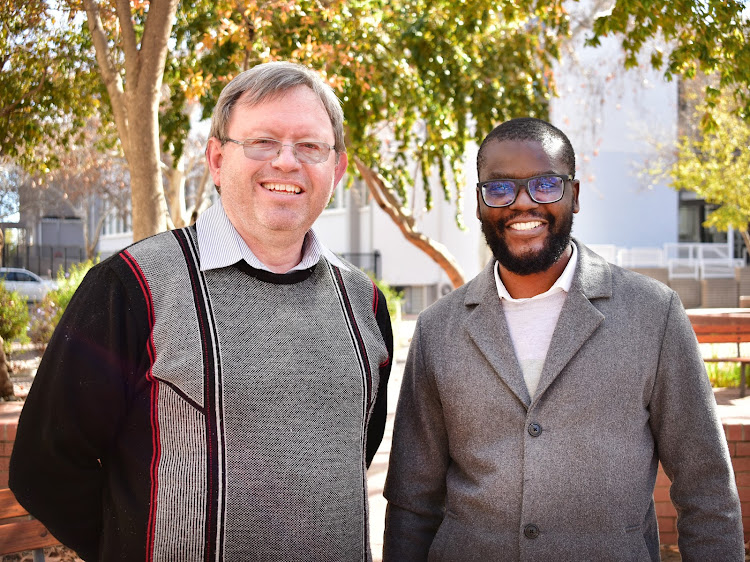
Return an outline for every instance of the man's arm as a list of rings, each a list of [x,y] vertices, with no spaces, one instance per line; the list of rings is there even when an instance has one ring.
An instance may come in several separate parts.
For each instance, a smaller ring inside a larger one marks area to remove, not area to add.
[[[71,301],[48,345],[21,415],[10,465],[10,486],[20,503],[46,526],[55,537],[87,559],[97,559],[102,525],[102,498],[104,482],[102,464],[115,437],[127,405],[127,383],[137,369],[143,342],[139,340],[137,315],[124,287],[106,261],[89,272]]]
[[[383,438],[387,415],[387,388],[393,361],[393,352],[394,348],[392,326],[385,296],[373,283],[376,298],[375,317],[388,352],[388,361],[380,365],[379,372],[379,381],[376,400],[368,427],[367,436],[366,467],[369,467]]]
[[[678,515],[679,548],[684,562],[712,560],[744,561],[744,549],[742,521],[739,500],[725,436],[716,410],[715,401],[692,327],[677,296],[673,295],[666,324],[658,370],[650,402],[651,417],[650,422],[658,453],[666,474],[672,481],[670,495]]]
[[[383,561],[413,561],[427,560],[427,556],[435,534],[443,519],[446,484],[446,474],[449,463],[448,441],[438,389],[432,375],[425,367],[420,337],[421,324],[418,320],[405,368],[396,414],[392,447],[384,495],[388,501]]]

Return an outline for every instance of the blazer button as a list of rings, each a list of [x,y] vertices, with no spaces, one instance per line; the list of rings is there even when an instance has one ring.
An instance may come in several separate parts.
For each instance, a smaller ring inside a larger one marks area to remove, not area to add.
[[[537,539],[540,533],[539,528],[533,524],[529,524],[524,527],[524,536],[529,539]]]
[[[528,432],[532,437],[536,437],[540,435],[542,432],[542,428],[540,424],[536,423],[531,423],[528,427]]]

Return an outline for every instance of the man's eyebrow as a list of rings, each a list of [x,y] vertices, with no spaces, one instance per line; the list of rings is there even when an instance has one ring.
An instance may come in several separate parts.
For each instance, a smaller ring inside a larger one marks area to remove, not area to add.
[[[557,171],[551,170],[542,171],[534,172],[528,175],[524,178],[519,178],[515,176],[507,174],[502,173],[497,171],[493,171],[487,175],[487,180],[479,180],[482,181],[487,181],[490,179],[524,179],[537,176],[546,175],[558,175]],[[566,175],[568,174],[558,174],[560,175]]]

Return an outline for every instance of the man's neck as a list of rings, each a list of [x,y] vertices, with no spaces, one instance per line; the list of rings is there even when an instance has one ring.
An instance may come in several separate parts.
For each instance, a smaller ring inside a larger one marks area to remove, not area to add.
[[[303,256],[304,236],[300,239],[298,236],[292,237],[288,236],[284,234],[274,235],[272,241],[263,241],[258,238],[241,234],[242,238],[254,256],[272,272],[281,274],[286,273],[296,266],[301,262]]]
[[[521,275],[511,272],[505,268],[498,261],[498,269],[501,281],[510,295],[513,299],[530,298],[548,291],[562,274],[566,267],[572,255],[572,247],[568,246],[562,256],[549,268],[542,272],[526,275]]]

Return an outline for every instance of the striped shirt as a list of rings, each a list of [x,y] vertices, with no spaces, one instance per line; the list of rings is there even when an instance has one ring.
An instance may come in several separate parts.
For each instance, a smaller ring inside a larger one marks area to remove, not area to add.
[[[201,271],[226,267],[243,260],[253,268],[268,271],[272,271],[257,258],[234,227],[225,212],[221,198],[217,202],[199,216],[196,223],[198,244],[200,255]],[[350,269],[332,252],[324,246],[312,229],[306,233],[303,243],[301,261],[288,271],[302,270],[307,269],[317,264],[321,256],[325,256],[330,263],[347,271]]]

